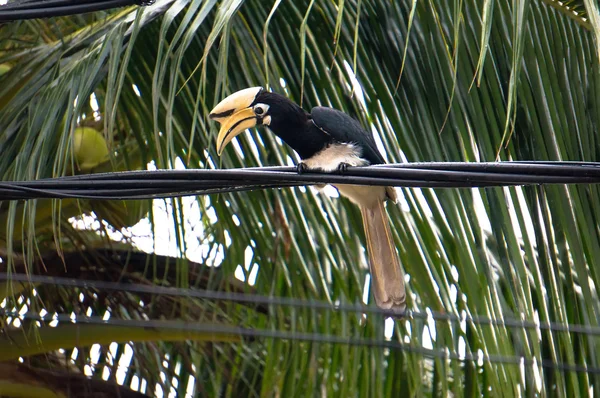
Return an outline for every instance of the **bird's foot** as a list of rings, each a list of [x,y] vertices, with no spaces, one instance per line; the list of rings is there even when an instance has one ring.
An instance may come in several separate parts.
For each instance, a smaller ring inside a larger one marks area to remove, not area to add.
[[[309,170],[308,166],[303,162],[298,162],[296,166],[297,172],[298,174],[302,174],[308,172]]]
[[[352,166],[350,164],[345,162],[341,162],[337,167],[337,172],[341,174],[347,173],[348,167]]]

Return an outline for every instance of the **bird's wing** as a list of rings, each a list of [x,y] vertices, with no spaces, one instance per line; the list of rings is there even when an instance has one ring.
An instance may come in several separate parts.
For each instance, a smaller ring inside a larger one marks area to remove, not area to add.
[[[334,140],[344,143],[354,143],[359,145],[363,149],[362,157],[366,159],[372,164],[382,164],[386,162],[378,150],[372,134],[365,130],[359,122],[345,113],[335,109],[326,107],[314,107],[311,112],[312,120],[315,126],[331,136]]]

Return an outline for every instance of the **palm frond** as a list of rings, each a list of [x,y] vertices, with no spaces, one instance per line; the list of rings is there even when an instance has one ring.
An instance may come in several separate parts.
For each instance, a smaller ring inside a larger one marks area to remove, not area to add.
[[[268,133],[250,131],[219,159],[213,147],[215,129],[204,116],[224,95],[247,86],[266,85],[308,108],[320,104],[342,109],[373,129],[383,144],[388,161],[598,160],[598,51],[595,43],[597,6],[591,2],[514,1],[392,2],[369,0],[331,2],[179,1],[87,17],[62,18],[46,23],[38,21],[9,25],[7,32],[21,36],[2,45],[0,59],[13,67],[0,77],[0,127],[2,131],[0,173],[5,181],[64,175],[73,166],[70,137],[75,127],[94,116],[88,100],[93,93],[99,105],[98,113],[117,165],[135,147],[141,166],[152,161],[161,168],[222,168],[291,164],[297,156]],[[159,388],[185,394],[183,378],[194,374],[198,395],[304,395],[314,393],[371,396],[404,395],[559,394],[586,394],[597,382],[598,354],[595,337],[584,334],[428,319],[394,322],[391,337],[381,317],[269,307],[267,315],[255,310],[195,303],[185,319],[213,315],[254,328],[396,342],[408,349],[375,349],[353,345],[294,342],[270,337],[242,343],[135,344],[124,382],[133,383],[133,377],[148,380],[147,394]],[[572,187],[525,187],[447,190],[402,189],[400,206],[388,206],[400,255],[407,277],[411,309],[471,316],[597,326],[600,313],[598,297],[600,238],[596,225],[599,215],[597,187],[584,185]],[[219,273],[230,276],[238,269],[258,269],[253,291],[260,294],[347,304],[362,301],[367,273],[359,212],[347,201],[302,187],[268,191],[225,194],[197,199],[203,237],[224,251]],[[36,206],[5,205],[7,255],[14,254],[12,243],[21,239],[24,264],[34,263],[37,253],[56,250],[56,246],[36,247]],[[172,221],[180,254],[198,237],[184,228],[189,211],[182,201],[172,200]],[[64,289],[39,291],[40,307],[63,313],[73,310],[73,301]],[[80,245],[86,232],[68,230],[56,210],[51,237],[55,242],[64,233]],[[123,317],[139,298],[120,294],[103,307]],[[177,264],[174,285],[188,288],[193,267],[183,261]],[[182,314],[183,302],[165,304],[157,297],[155,315]],[[104,347],[96,366],[116,366],[109,351]],[[28,289],[9,303],[10,308],[34,295]],[[70,362],[80,369],[90,366],[87,354]],[[501,358],[524,358],[523,366],[502,362]],[[13,229],[26,215],[22,238]],[[165,275],[144,276],[149,283],[164,280]],[[423,350],[449,354],[427,357]],[[124,344],[116,344],[115,353],[126,349]],[[65,262],[69,272],[78,264]]]

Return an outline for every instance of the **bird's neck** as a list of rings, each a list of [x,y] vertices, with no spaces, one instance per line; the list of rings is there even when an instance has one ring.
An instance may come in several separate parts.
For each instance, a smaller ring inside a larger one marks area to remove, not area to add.
[[[326,147],[329,143],[330,137],[324,134],[323,132],[316,129],[312,122],[307,118],[305,122],[301,124],[287,124],[284,126],[271,126],[272,131],[288,145],[297,152],[301,159],[306,159],[311,157]]]
[[[311,120],[309,115],[301,108],[295,104],[290,102],[290,107],[282,118],[274,118],[269,126],[272,131],[288,145],[297,152],[302,159],[307,159],[326,147],[330,141],[330,137],[318,129],[314,125]]]

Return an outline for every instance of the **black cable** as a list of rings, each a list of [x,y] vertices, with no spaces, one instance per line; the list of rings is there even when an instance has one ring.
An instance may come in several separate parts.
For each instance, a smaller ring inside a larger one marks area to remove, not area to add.
[[[396,341],[391,341],[371,339],[362,339],[354,337],[316,333],[246,328],[217,324],[168,320],[142,320],[110,318],[106,320],[99,317],[91,317],[67,314],[50,314],[42,315],[30,312],[22,314],[0,310],[0,316],[32,321],[47,322],[57,321],[72,324],[82,324],[105,325],[128,327],[139,327],[157,329],[167,329],[190,332],[225,334],[246,337],[256,337],[308,342],[393,349],[434,358],[457,360],[463,362],[483,362],[491,364],[532,366],[536,365],[553,370],[593,374],[600,374],[600,368],[586,366],[578,364],[569,364],[545,359],[540,361],[522,356],[483,355],[475,355],[471,353],[458,354],[447,349],[438,350],[419,347]]]
[[[349,182],[366,185],[385,185],[393,182],[397,187],[405,182],[412,182],[423,184],[434,182],[444,183],[449,182],[459,183],[467,185],[488,183],[497,185],[510,184],[538,184],[543,183],[558,184],[581,183],[600,183],[600,176],[541,175],[537,174],[531,175],[512,173],[487,173],[463,171],[433,170],[389,168],[370,168],[355,168],[342,174],[326,173],[284,173],[273,171],[251,171],[231,169],[227,170],[187,170],[182,172],[188,173],[187,178],[176,178],[185,176],[179,176],[168,171],[139,173],[137,180],[118,173],[111,174],[110,178],[90,178],[77,180],[55,179],[10,183],[14,186],[55,188],[92,188],[98,186],[100,181],[104,181],[103,187],[108,187],[112,184],[123,184],[141,186],[151,186],[158,184],[165,186],[177,185],[182,181],[188,183],[192,181],[198,183],[198,178],[203,178],[205,182],[225,184],[231,181],[253,182],[260,181],[278,182],[329,183],[342,183]],[[120,178],[115,182],[115,177]]]
[[[0,280],[28,283],[42,284],[89,289],[118,291],[141,294],[147,294],[227,301],[250,304],[270,305],[318,310],[328,310],[361,314],[362,313],[380,314],[384,316],[398,316],[394,311],[382,309],[377,307],[360,304],[332,304],[328,302],[315,300],[303,300],[281,297],[216,291],[186,288],[168,287],[152,285],[79,279],[10,273],[0,273]],[[459,323],[464,322],[475,325],[528,329],[535,329],[600,336],[600,327],[580,324],[564,324],[552,322],[537,322],[507,317],[496,319],[477,315],[465,316],[444,312],[431,312],[431,314],[409,310],[405,315],[407,319],[426,319],[430,317],[436,321]]]
[[[575,175],[581,175],[581,173],[591,173],[594,175],[600,175],[600,162],[559,161],[504,161],[500,162],[418,162],[394,164],[376,165],[374,167],[388,166],[402,168],[436,169],[441,170],[470,171],[499,172],[508,173],[515,172],[520,173],[543,172],[544,174],[561,175],[568,173]]]
[[[112,0],[80,1],[57,0],[53,1],[31,1],[20,3],[12,3],[9,5],[0,6],[0,22],[4,22],[29,19],[38,18],[45,18],[70,15],[80,14],[135,5],[146,5],[138,0]]]
[[[144,199],[153,199],[210,194],[232,192],[236,192],[263,189],[276,188],[305,185],[301,183],[282,183],[274,185],[255,184],[238,187],[229,185],[224,187],[217,184],[213,187],[209,184],[204,184],[202,189],[191,190],[187,189],[184,191],[177,189],[176,191],[172,188],[161,189],[157,188],[147,188],[133,189],[125,188],[118,190],[103,189],[87,190],[50,190],[21,187],[2,188],[2,183],[0,183],[0,200],[16,200],[42,198],[75,198],[95,200],[121,200]]]
[[[210,193],[332,183],[338,184],[374,185],[428,188],[481,188],[499,186],[554,184],[600,184],[600,163],[562,162],[516,162],[470,163],[454,163],[420,163],[381,165],[365,167],[349,167],[347,171],[330,173],[312,172],[299,174],[295,167],[273,167],[232,169],[133,171],[93,174],[27,181],[7,181],[0,183],[0,200],[13,200],[39,198],[134,199],[195,195],[202,195]]]
[[[67,5],[71,5],[75,3],[74,0],[26,0],[22,1],[14,1],[0,6],[0,11],[3,12],[9,10],[20,10],[41,9],[57,7],[61,7]],[[98,0],[77,0],[76,4],[98,3]]]

